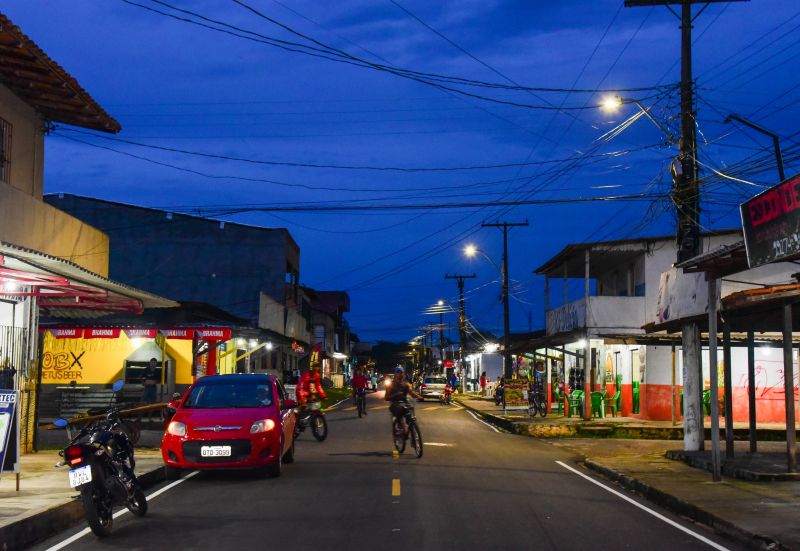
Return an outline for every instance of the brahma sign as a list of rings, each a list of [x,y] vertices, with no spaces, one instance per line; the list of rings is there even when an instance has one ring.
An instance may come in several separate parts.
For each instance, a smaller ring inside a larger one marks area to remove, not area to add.
[[[800,257],[800,174],[752,198],[740,206],[748,263],[751,268],[774,262],[790,260]]]

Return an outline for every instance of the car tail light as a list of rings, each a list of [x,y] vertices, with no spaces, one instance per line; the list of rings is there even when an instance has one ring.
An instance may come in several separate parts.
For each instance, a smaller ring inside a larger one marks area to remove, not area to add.
[[[274,420],[270,419],[263,419],[265,420],[260,420],[253,423],[250,429],[250,433],[257,433],[266,432],[270,431],[274,429],[276,425]]]
[[[184,423],[177,421],[173,421],[168,425],[167,432],[168,433],[175,436],[186,436],[186,426]]]
[[[420,389],[423,390],[427,388],[427,385],[423,384],[424,385],[421,385]]]

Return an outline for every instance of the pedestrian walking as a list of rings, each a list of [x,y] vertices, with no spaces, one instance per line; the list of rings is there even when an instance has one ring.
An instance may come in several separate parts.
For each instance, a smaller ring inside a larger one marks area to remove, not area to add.
[[[481,396],[484,397],[486,396],[486,373],[485,371],[481,374],[480,378]]]

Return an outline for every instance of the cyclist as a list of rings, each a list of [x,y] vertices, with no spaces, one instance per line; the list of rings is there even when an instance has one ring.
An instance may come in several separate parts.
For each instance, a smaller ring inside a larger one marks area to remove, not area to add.
[[[352,379],[351,383],[353,391],[353,399],[356,404],[358,404],[357,398],[365,399],[366,390],[371,382],[362,374],[360,369],[357,369]],[[366,416],[366,405],[365,403],[363,412]],[[359,416],[362,414],[359,411]]]
[[[391,402],[389,409],[393,417],[393,425],[396,420],[401,420],[407,411],[406,403],[409,394],[418,400],[420,397],[411,387],[411,386],[404,378],[405,373],[403,368],[399,366],[395,368],[393,381],[391,385],[386,391],[385,400]]]
[[[320,399],[325,399],[326,395],[323,389],[318,365],[311,365],[308,371],[303,372],[300,377],[297,384],[296,393],[298,403],[301,407],[305,407],[310,399],[317,397]]]

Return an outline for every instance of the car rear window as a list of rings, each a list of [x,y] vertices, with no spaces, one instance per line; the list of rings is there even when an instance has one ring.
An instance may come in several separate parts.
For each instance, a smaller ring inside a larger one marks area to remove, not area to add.
[[[199,381],[193,388],[183,404],[184,408],[209,409],[236,408],[253,408],[270,406],[273,402],[272,388],[268,380],[235,380],[231,379],[213,380]]]
[[[446,384],[447,382],[445,378],[439,377],[429,377],[424,380],[425,385],[426,384]]]

